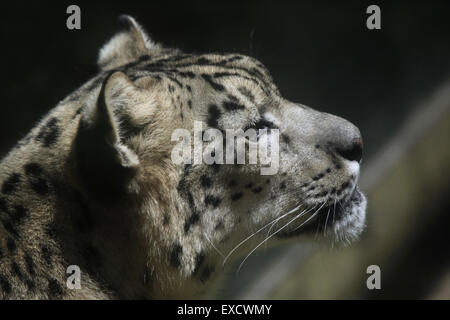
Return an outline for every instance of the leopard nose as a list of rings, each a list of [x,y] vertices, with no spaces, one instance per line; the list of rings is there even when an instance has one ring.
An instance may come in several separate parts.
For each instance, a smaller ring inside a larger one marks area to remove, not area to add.
[[[347,160],[360,162],[362,158],[363,150],[363,144],[361,135],[358,132],[359,136],[352,139],[349,142],[342,145],[336,148],[337,153]]]
[[[360,162],[363,154],[363,140],[359,129],[354,124],[347,120],[327,113],[322,119],[324,120],[320,124],[326,133],[324,137],[327,144],[335,154],[349,161],[353,161]]]

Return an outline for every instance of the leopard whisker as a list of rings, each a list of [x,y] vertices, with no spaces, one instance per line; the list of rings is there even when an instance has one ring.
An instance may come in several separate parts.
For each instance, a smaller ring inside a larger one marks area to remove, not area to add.
[[[274,222],[268,231],[267,235],[265,236],[267,237],[269,236],[272,229],[276,223],[279,223],[277,222],[285,216],[282,216],[278,218],[277,221]],[[309,209],[307,210],[309,211],[304,210],[301,214],[305,213],[303,214],[305,214],[315,209],[316,206],[313,207]]]
[[[206,239],[211,245],[215,250],[215,251],[219,253],[220,257],[221,255],[223,259],[224,258],[224,254],[217,248],[209,238],[205,232],[203,234]]]
[[[261,245],[265,243],[271,238],[289,225],[296,220],[301,217],[306,213],[303,212],[299,214],[292,219],[282,227],[259,243],[244,259],[239,266],[237,270],[237,272],[238,274],[243,265],[253,252],[257,250]],[[310,216],[307,221],[308,221],[312,218]],[[317,212],[316,210],[315,215]]]
[[[276,222],[277,222],[280,217],[277,217],[272,221],[262,227],[255,232],[254,232],[243,240],[230,251],[223,261],[222,266],[224,266],[226,262],[233,253],[242,245],[254,236],[263,230],[267,227]],[[287,213],[281,216],[281,218],[286,216],[298,210],[302,205],[301,203],[300,205],[296,207]]]
[[[325,222],[325,224],[323,233],[325,236],[326,232],[327,222],[329,217],[330,211],[331,208],[328,208],[327,216]]]
[[[312,219],[312,218],[318,214],[318,213],[323,207],[326,203],[327,202],[324,202],[308,219],[299,226],[293,230],[293,232],[297,230],[301,227],[306,223]]]

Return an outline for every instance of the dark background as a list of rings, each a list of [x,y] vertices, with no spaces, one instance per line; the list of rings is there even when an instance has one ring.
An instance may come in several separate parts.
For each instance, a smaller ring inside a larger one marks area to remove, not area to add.
[[[96,60],[99,49],[115,33],[117,16],[124,13],[134,16],[148,32],[154,41],[189,52],[237,52],[254,56],[264,63],[271,72],[282,94],[288,99],[347,118],[361,129],[364,140],[366,159],[377,153],[401,127],[417,105],[429,98],[434,89],[450,77],[450,1],[312,1],[136,1],[108,2],[94,1],[8,2],[1,5],[1,56],[2,66],[0,125],[0,158],[31,129],[34,123],[61,100],[96,73]],[[374,3],[381,7],[382,30],[368,30],[366,26],[366,7]],[[66,25],[66,7],[75,3],[81,7],[81,30],[67,30]],[[445,223],[417,233],[426,238],[436,230],[443,236],[449,219],[444,219]],[[448,213],[448,200],[443,207],[436,209],[444,214]],[[442,250],[438,256],[448,262],[449,254]],[[395,294],[408,292],[407,286],[402,286]],[[436,244],[432,249],[439,250],[440,246]],[[427,251],[429,260],[434,254]]]
[[[2,3],[1,25],[3,73],[1,89],[2,105],[0,109],[0,155],[4,155],[33,125],[37,119],[96,72],[96,60],[99,48],[115,33],[117,15],[122,13],[131,14],[144,26],[155,41],[191,52],[237,52],[249,54],[261,60],[270,70],[283,95],[291,100],[348,118],[361,128],[364,138],[366,155],[370,155],[401,123],[412,102],[427,96],[430,90],[450,73],[450,3],[445,1],[225,1],[135,1],[111,2],[56,1],[46,2],[30,2]],[[366,27],[366,7],[375,2],[382,9],[382,30],[369,31]],[[66,7],[75,3],[81,7],[82,30],[68,30],[66,26]]]

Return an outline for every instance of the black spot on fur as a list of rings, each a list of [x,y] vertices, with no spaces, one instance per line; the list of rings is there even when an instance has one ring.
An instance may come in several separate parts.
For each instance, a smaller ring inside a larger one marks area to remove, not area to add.
[[[264,118],[260,118],[253,126],[253,128],[258,130],[267,129],[276,129],[277,127],[274,123]]]
[[[35,163],[29,163],[24,166],[24,167],[26,175],[28,176],[30,185],[33,190],[33,191],[42,196],[48,195],[49,191],[49,188],[48,184],[46,180],[42,178],[43,170],[41,166],[39,164]]]
[[[264,189],[261,187],[257,187],[251,190],[253,191],[251,192],[255,193],[259,193]]]
[[[51,248],[46,245],[42,245],[41,248],[41,250],[42,256],[45,262],[50,265],[52,263],[52,259],[53,253],[51,249]]]
[[[9,281],[4,275],[0,274],[0,285],[2,289],[2,291],[6,293],[6,294],[10,294],[12,290],[12,289],[11,285]]]
[[[181,259],[183,252],[183,250],[180,244],[179,243],[175,243],[172,248],[170,254],[170,263],[173,267],[178,268],[181,264]]]
[[[198,59],[196,63],[196,64],[203,65],[211,64],[211,61],[208,59],[204,57],[202,57]]]
[[[216,105],[212,104],[208,106],[208,115],[207,122],[208,126],[212,127],[213,128],[218,128],[218,121],[221,115],[221,111],[220,110]]]
[[[280,190],[284,190],[286,187],[286,183],[283,181],[280,185],[279,189],[280,187]]]
[[[53,117],[54,118],[49,119],[47,123],[41,128],[37,136],[36,137],[36,141],[42,142],[45,147],[50,147],[54,144],[55,144],[60,134],[60,130],[58,124],[58,119]]]
[[[199,221],[200,217],[200,216],[195,207],[194,199],[192,193],[188,191],[187,196],[189,205],[191,212],[192,212],[190,217],[186,220],[184,227],[185,234],[186,233],[190,230],[190,228],[191,226]]]
[[[326,172],[329,173],[331,172],[331,168],[327,168]]]
[[[17,231],[16,227],[11,224],[11,222],[7,221],[2,221],[4,228],[12,235],[17,238],[19,237],[18,231]]]
[[[228,61],[226,62],[230,63],[235,61],[242,60],[244,57],[241,55],[234,55],[226,60]]]
[[[239,192],[232,195],[232,200],[235,201],[239,200],[243,195],[243,193],[241,192]]]
[[[341,190],[343,190],[347,188],[350,184],[348,181],[344,183],[341,185]]]
[[[24,260],[25,258],[25,263],[27,271],[30,275],[30,276],[34,276],[35,274],[35,269],[34,262],[32,258],[32,257],[27,254],[26,253]]]
[[[25,277],[19,265],[15,262],[14,261],[11,265],[11,269],[12,273],[13,274],[17,277],[22,281],[24,282],[25,281]]]
[[[39,164],[32,162],[28,163],[24,166],[24,167],[26,175],[32,177],[39,176],[43,173],[43,169],[42,168]]]
[[[212,79],[211,75],[207,74],[202,74],[202,78],[215,90],[221,92],[225,90],[224,86],[212,80]]]
[[[81,114],[84,108],[84,106],[80,107],[79,107],[72,117],[72,119],[75,119],[77,116]]]
[[[179,72],[178,74],[182,77],[187,77],[192,79],[196,77],[196,76],[193,72],[189,71],[185,72]]]
[[[8,237],[6,245],[7,245],[7,248],[10,254],[14,254],[16,252],[17,248],[17,246],[15,240],[9,237]]]
[[[324,175],[325,174],[321,173],[319,174],[314,177],[313,178],[314,181],[317,181],[324,177]]]
[[[8,213],[8,210],[6,200],[4,198],[0,198],[0,210],[6,213]]]
[[[290,142],[290,138],[289,136],[285,134],[281,134],[282,141],[287,144],[291,143]]]
[[[236,75],[236,73],[224,72],[215,72],[213,75],[214,78],[229,77]]]
[[[48,195],[49,191],[49,187],[47,181],[41,178],[39,178],[34,181],[30,181],[31,188],[38,194],[43,196]]]
[[[63,289],[59,283],[56,279],[49,279],[48,282],[48,294],[50,298],[57,299],[61,297],[63,293]]]
[[[212,186],[212,182],[211,178],[206,175],[202,175],[200,178],[201,186],[205,189],[210,188]]]
[[[232,111],[245,109],[245,107],[241,104],[234,102],[230,101],[226,101],[223,103],[223,107],[228,111]]]
[[[175,78],[166,74],[166,78],[167,78],[175,83],[176,83],[179,88],[183,88],[183,83],[182,83]]]
[[[10,194],[14,193],[17,189],[21,179],[21,175],[17,173],[13,173],[6,181],[5,180],[2,186],[2,192],[5,194]]]
[[[184,225],[184,232],[187,233],[190,229],[190,227],[198,222],[200,218],[200,216],[195,210],[186,221]]]
[[[214,208],[217,208],[221,202],[222,201],[219,197],[211,195],[207,195],[205,198],[205,203],[207,206],[210,205]]]
[[[253,103],[255,103],[255,98],[251,91],[245,87],[239,87],[238,89],[241,94],[245,96]]]
[[[24,279],[26,280],[24,281],[29,290],[34,290],[36,286],[35,282],[31,279],[27,278],[28,279]]]
[[[246,187],[248,189],[253,187],[253,183],[249,183],[245,185],[245,189]]]
[[[29,211],[21,205],[15,205],[14,208],[14,210],[10,213],[12,222],[17,225],[21,224],[25,218],[29,216]]]
[[[7,203],[4,199],[0,198],[0,210],[4,212],[8,215],[9,219],[5,221],[5,220],[1,221],[5,229],[12,235],[16,238],[20,237],[17,229],[27,216],[29,216],[29,211],[21,205],[15,205],[13,210],[11,210],[7,207]]]

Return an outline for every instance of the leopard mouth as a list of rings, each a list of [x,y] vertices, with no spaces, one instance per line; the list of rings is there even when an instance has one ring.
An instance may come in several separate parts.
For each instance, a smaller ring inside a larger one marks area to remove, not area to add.
[[[278,234],[278,238],[288,238],[308,234],[322,235],[329,238],[339,241],[346,241],[356,239],[364,229],[366,205],[366,198],[357,186],[350,195],[344,200],[337,201],[329,205],[323,205],[314,211],[313,209],[309,210],[308,217],[297,223],[287,230]]]

